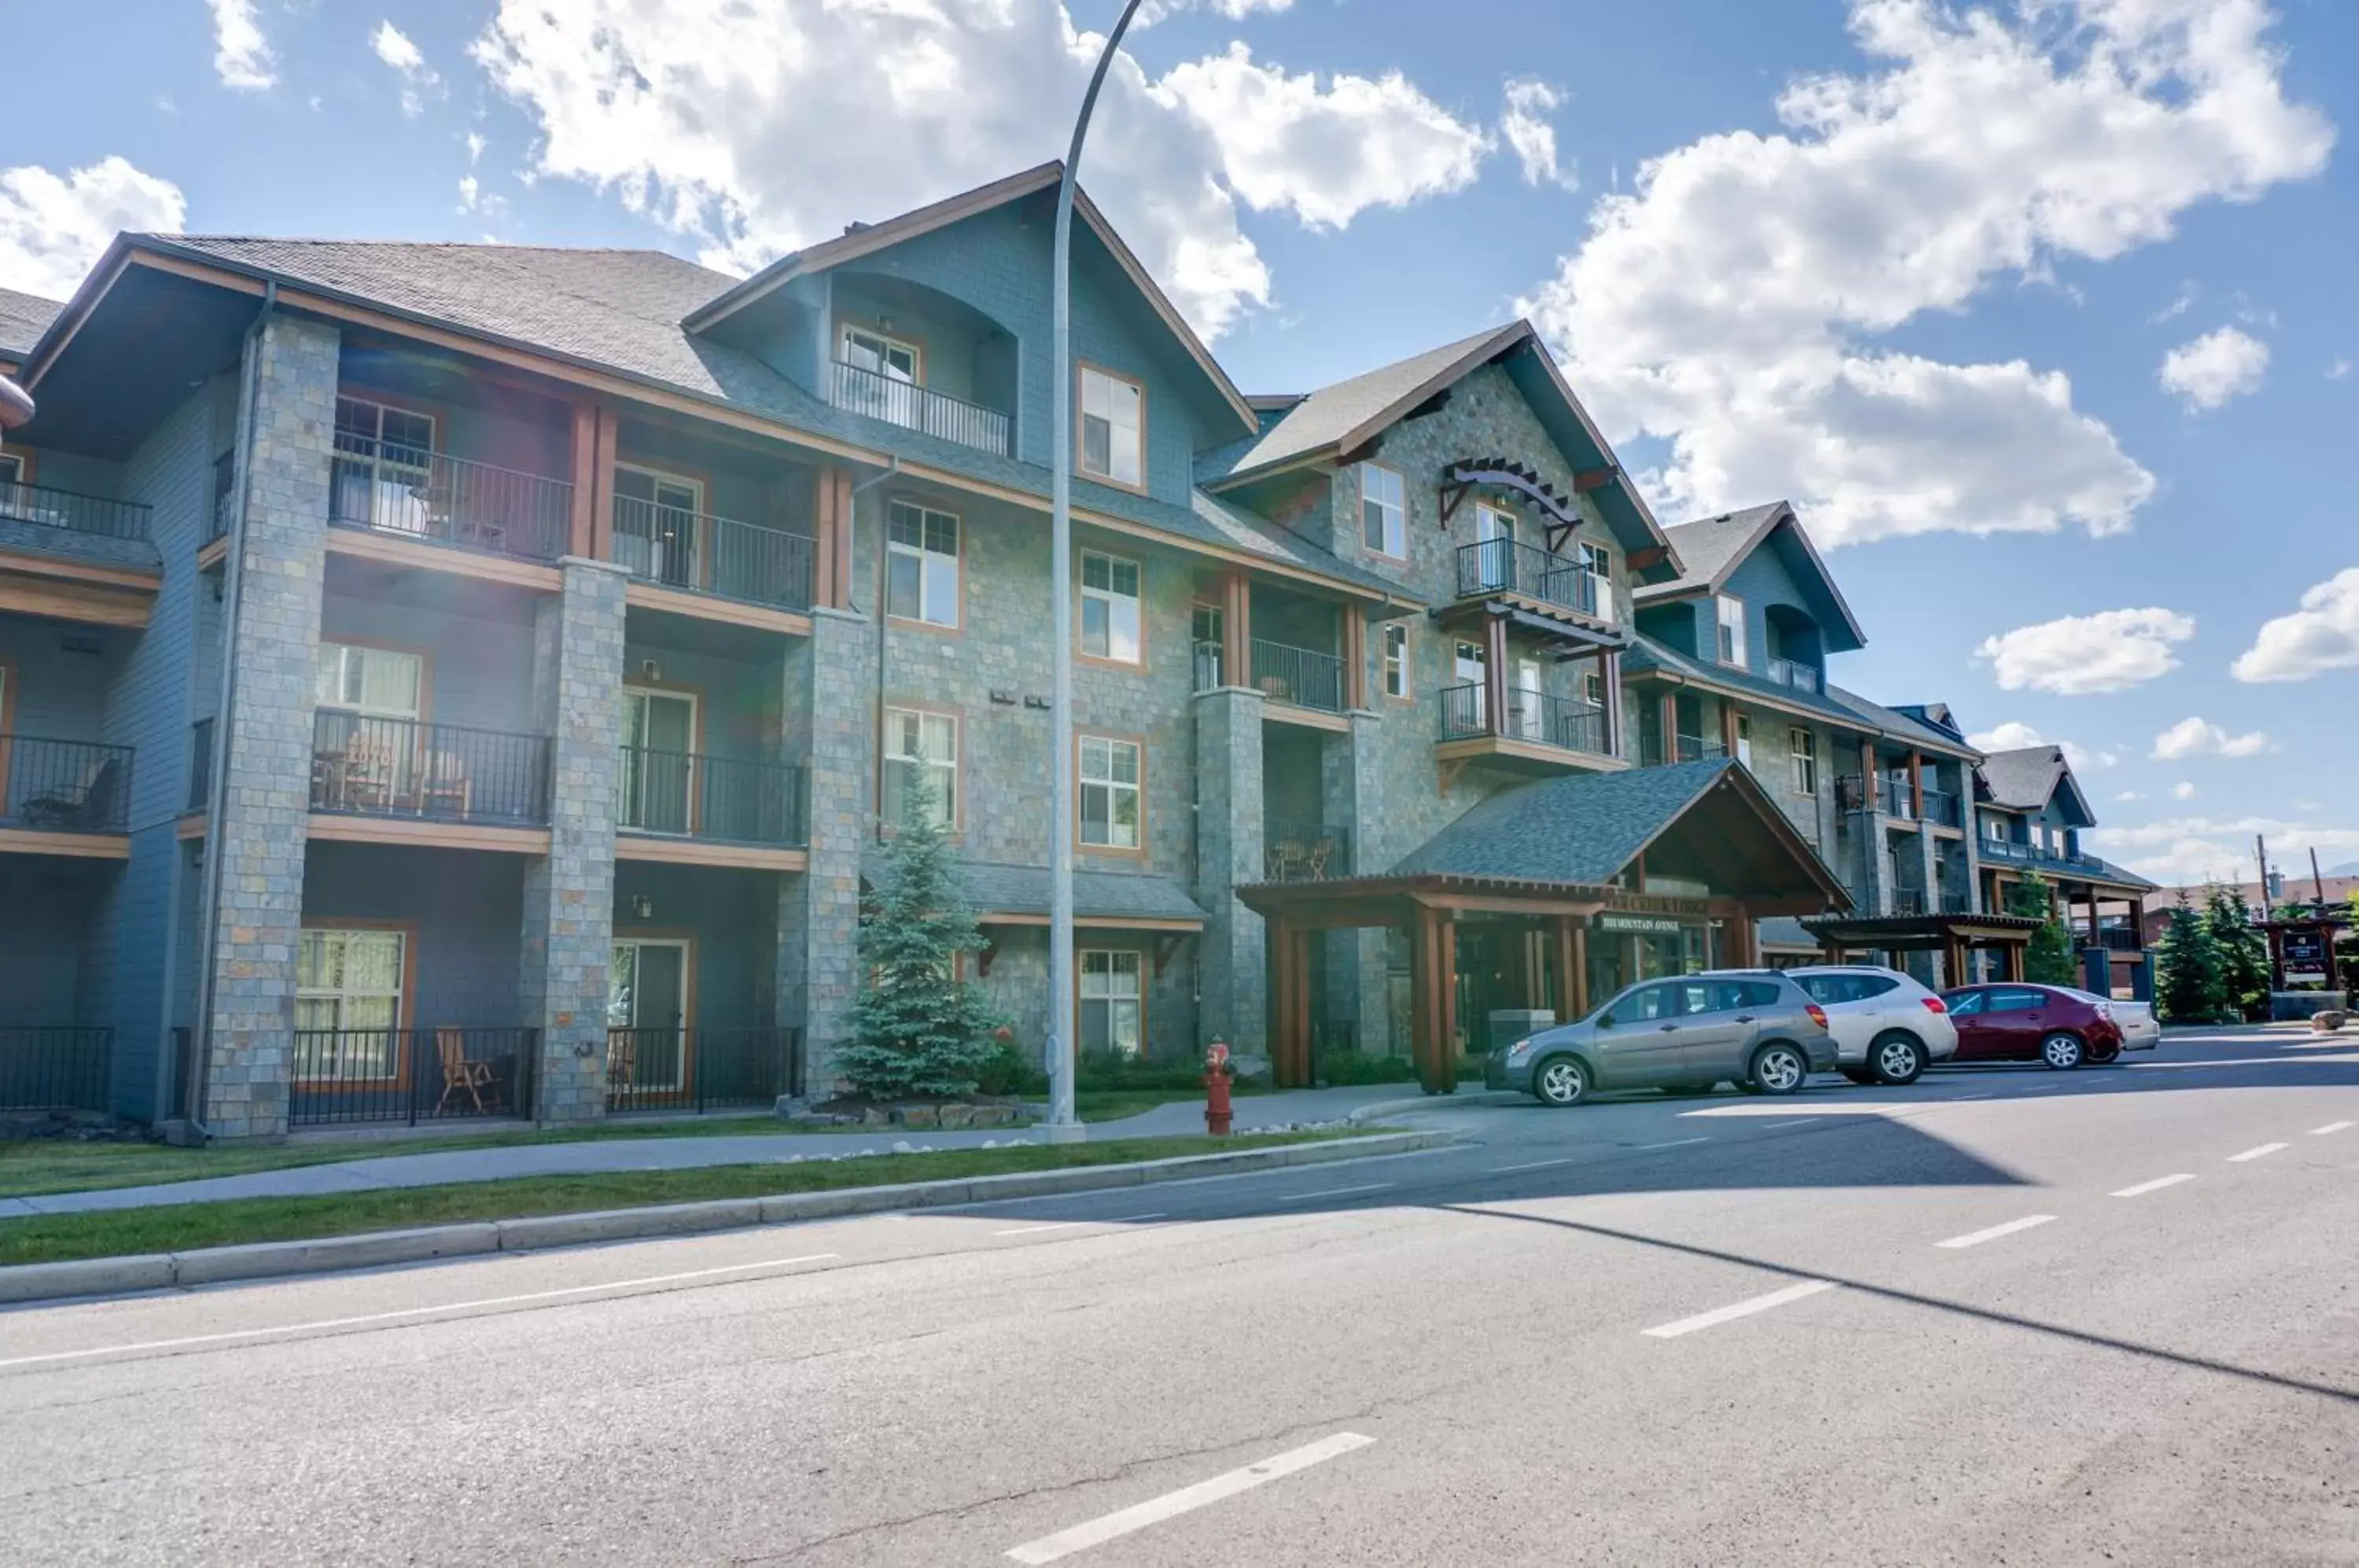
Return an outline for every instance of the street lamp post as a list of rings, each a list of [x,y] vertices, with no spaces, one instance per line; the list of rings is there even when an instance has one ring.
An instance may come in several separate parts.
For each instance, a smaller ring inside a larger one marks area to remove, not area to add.
[[[1075,1113],[1076,1027],[1072,878],[1075,766],[1071,721],[1072,637],[1071,491],[1073,431],[1071,410],[1072,377],[1070,335],[1071,234],[1079,165],[1091,116],[1110,64],[1141,0],[1126,0],[1095,65],[1078,114],[1060,180],[1053,244],[1052,314],[1052,626],[1054,669],[1051,710],[1051,778],[1049,1058],[1050,1105],[1046,1132],[1051,1141],[1078,1140],[1082,1133]]]

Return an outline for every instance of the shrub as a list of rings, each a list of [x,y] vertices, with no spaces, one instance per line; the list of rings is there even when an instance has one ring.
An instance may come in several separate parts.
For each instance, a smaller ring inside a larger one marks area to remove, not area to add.
[[[1350,1049],[1320,1053],[1317,1062],[1317,1076],[1329,1086],[1349,1086],[1412,1082],[1416,1078],[1414,1063],[1407,1057],[1373,1055]]]

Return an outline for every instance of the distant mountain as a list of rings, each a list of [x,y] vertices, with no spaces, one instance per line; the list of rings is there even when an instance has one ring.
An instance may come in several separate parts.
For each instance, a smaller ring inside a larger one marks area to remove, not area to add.
[[[2354,861],[2329,867],[2324,874],[2330,876],[2359,876],[2359,861]]]

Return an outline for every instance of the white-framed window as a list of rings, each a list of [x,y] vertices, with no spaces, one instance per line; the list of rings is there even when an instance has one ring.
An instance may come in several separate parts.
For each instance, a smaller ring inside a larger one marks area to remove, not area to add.
[[[1603,545],[1584,542],[1578,544],[1578,558],[1589,578],[1593,598],[1594,613],[1602,618],[1612,619],[1614,614],[1610,550]]]
[[[1078,755],[1080,843],[1090,847],[1129,850],[1139,848],[1141,838],[1141,746],[1136,742],[1085,735],[1080,738]]]
[[[1800,727],[1790,727],[1789,732],[1789,751],[1792,773],[1792,786],[1796,793],[1815,798],[1819,791],[1816,738],[1813,732]]]
[[[1738,761],[1750,770],[1753,764],[1752,735],[1752,723],[1749,715],[1739,713],[1734,718],[1735,754]]]
[[[684,586],[698,586],[699,517],[704,506],[703,485],[700,480],[633,465],[616,464],[614,484],[613,548],[615,561],[634,575]]]
[[[375,717],[417,720],[420,713],[423,681],[423,659],[419,654],[324,641],[318,644],[315,669],[315,705]]]
[[[1143,390],[1139,385],[1086,365],[1079,368],[1079,470],[1125,485],[1139,486],[1144,481]]]
[[[901,382],[919,385],[921,380],[921,354],[916,345],[868,330],[845,325],[841,333],[842,357],[846,364]]]
[[[1227,683],[1223,667],[1225,656],[1224,631],[1225,612],[1220,604],[1199,603],[1191,606],[1191,649],[1195,691],[1212,691]]]
[[[0,485],[19,485],[24,483],[25,461],[21,454],[0,452]]]
[[[357,397],[338,396],[335,405],[331,513],[333,521],[414,534],[428,534],[448,525],[429,495],[437,423],[432,417]]]
[[[888,519],[886,611],[892,617],[954,627],[960,621],[961,566],[961,521],[957,516],[897,499],[891,504]]]
[[[1363,536],[1367,550],[1396,559],[1407,558],[1405,480],[1399,472],[1372,462],[1359,464]]]
[[[1718,659],[1723,665],[1745,669],[1749,665],[1745,608],[1742,600],[1724,594],[1715,597]]]
[[[1411,693],[1408,648],[1408,626],[1398,622],[1386,622],[1381,628],[1384,691],[1388,697],[1408,699]]]
[[[392,1078],[398,1072],[403,984],[407,961],[407,932],[398,930],[306,927],[299,940],[295,1075],[298,1081]]]
[[[922,710],[888,707],[886,712],[886,741],[881,808],[886,823],[897,824],[908,819],[911,786],[922,779],[929,792],[931,820],[945,829],[955,829],[958,819],[959,723],[956,716]]]
[[[1142,658],[1141,567],[1135,561],[1084,550],[1081,556],[1081,651],[1086,655],[1130,664],[1139,663]]]
[[[1143,956],[1135,950],[1084,950],[1076,953],[1079,969],[1079,1045],[1081,1051],[1112,1051],[1136,1057],[1143,1048]]]
[[[1586,669],[1578,675],[1576,688],[1580,702],[1591,711],[1602,711],[1604,705],[1605,686],[1603,674],[1595,669]]]

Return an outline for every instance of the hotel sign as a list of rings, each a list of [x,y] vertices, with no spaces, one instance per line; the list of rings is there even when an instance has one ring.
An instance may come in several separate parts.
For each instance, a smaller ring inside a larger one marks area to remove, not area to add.
[[[1603,911],[1593,918],[1592,929],[1603,933],[1647,935],[1678,935],[1687,929],[1689,924],[1674,917],[1610,911]]]

